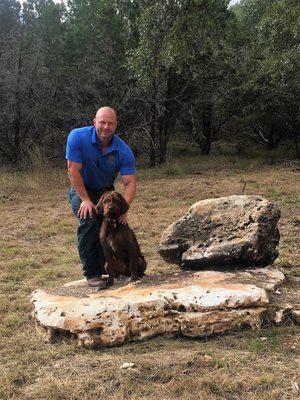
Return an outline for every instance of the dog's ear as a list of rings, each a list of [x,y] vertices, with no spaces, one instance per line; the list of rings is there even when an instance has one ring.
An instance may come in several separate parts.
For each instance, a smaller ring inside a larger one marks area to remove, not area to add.
[[[128,211],[129,207],[128,203],[126,201],[122,195],[120,195],[121,204],[121,208],[120,209],[121,215],[125,214]]]
[[[102,215],[103,213],[102,197],[101,197],[98,202],[96,206],[95,207],[98,215]]]

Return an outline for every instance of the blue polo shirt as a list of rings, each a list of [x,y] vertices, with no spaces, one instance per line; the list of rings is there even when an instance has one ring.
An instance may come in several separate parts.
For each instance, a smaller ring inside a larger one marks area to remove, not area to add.
[[[102,149],[96,134],[96,130],[94,126],[89,126],[72,130],[68,136],[66,150],[66,160],[84,164],[80,171],[85,185],[90,189],[98,190],[113,185],[119,171],[122,176],[127,175],[133,175],[136,173],[134,156],[129,146],[114,133],[112,142],[104,154],[102,153]]]

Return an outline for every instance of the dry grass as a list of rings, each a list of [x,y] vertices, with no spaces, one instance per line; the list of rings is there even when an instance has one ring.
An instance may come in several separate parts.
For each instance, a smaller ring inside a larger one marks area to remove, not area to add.
[[[300,328],[289,324],[279,328],[271,327],[259,332],[247,331],[200,340],[158,338],[145,342],[128,344],[118,348],[93,351],[76,348],[72,343],[58,342],[50,345],[42,342],[36,335],[29,302],[30,293],[37,287],[52,287],[81,277],[81,269],[75,246],[75,234],[76,220],[72,217],[66,197],[67,180],[64,171],[54,170],[46,172],[41,168],[30,173],[16,174],[5,172],[0,173],[1,253],[1,282],[0,399],[7,399],[154,399],[260,399],[295,399],[299,397],[292,385],[294,381],[300,386]],[[197,200],[240,193],[246,181],[245,194],[258,194],[276,202],[282,210],[280,256],[274,265],[288,274],[300,277],[299,232],[299,167],[294,163],[285,163],[272,166],[235,160],[220,158],[201,160],[195,158],[167,165],[161,170],[145,170],[140,173],[138,196],[130,212],[130,223],[136,232],[143,251],[148,261],[148,274],[162,274],[176,269],[175,265],[166,265],[155,251],[163,228],[180,216]],[[129,371],[118,369],[124,361],[133,362],[137,367]]]

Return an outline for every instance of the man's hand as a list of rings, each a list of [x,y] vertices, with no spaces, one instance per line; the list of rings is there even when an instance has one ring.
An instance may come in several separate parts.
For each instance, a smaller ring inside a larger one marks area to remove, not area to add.
[[[91,202],[93,201],[82,201],[82,202],[78,211],[78,217],[81,219],[86,219],[88,214],[91,217],[89,218],[93,218],[93,211],[97,212],[95,205]]]
[[[119,219],[119,220],[122,224],[127,225],[128,223],[128,212],[126,212],[126,213],[120,216]]]

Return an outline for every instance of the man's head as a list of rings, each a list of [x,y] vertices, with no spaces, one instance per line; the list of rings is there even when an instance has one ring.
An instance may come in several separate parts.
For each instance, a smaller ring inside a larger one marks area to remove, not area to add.
[[[117,119],[115,111],[109,107],[101,107],[97,112],[94,119],[94,124],[96,131],[98,139],[103,146],[108,146],[111,141],[116,129],[117,125]]]

